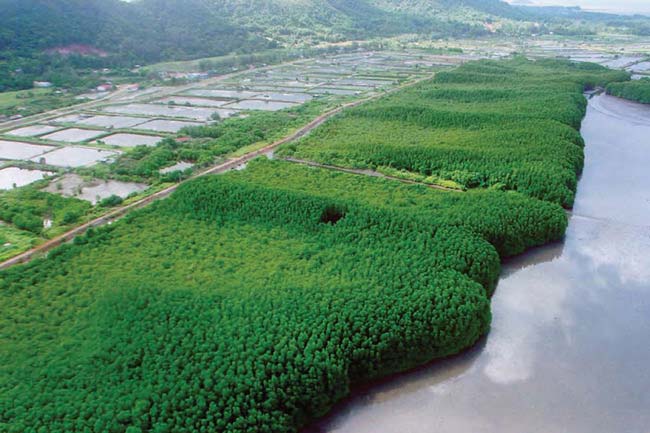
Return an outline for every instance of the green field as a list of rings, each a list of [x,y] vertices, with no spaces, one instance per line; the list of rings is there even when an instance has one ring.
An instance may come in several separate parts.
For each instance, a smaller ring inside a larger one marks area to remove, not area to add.
[[[562,61],[544,60],[533,62],[519,58],[504,62],[484,61],[467,64],[453,71],[438,73],[435,79],[368,104],[347,110],[301,141],[287,145],[278,154],[340,166],[386,170],[393,174],[402,171],[417,175],[433,183],[451,181],[466,188],[491,187],[513,190],[570,207],[573,203],[577,180],[583,164],[582,140],[577,130],[585,112],[586,102],[582,95],[584,89],[627,78],[627,73],[610,70],[593,64],[576,64]]]
[[[81,102],[73,98],[73,94],[57,93],[52,89],[34,89],[30,90],[26,90],[7,92],[0,92],[0,115],[4,115],[9,116],[17,114],[27,116],[65,106],[71,105]]]
[[[452,177],[469,191],[441,191],[386,179],[338,172],[277,160],[256,159],[243,171],[201,178],[182,184],[172,196],[52,251],[47,258],[0,272],[0,432],[91,432],[98,433],[293,432],[328,410],[355,385],[459,352],[475,343],[491,326],[490,298],[496,286],[502,259],[563,237],[568,219],[561,205],[570,205],[582,159],[582,143],[577,131],[584,108],[582,88],[622,76],[595,66],[574,67],[562,62],[517,61],[472,63],[438,79],[348,111],[286,151],[339,163],[385,156],[395,163],[384,165],[396,171],[398,158],[420,164],[421,173],[448,179],[441,171],[427,171],[434,163],[427,146],[432,135],[450,140],[449,151],[436,154],[445,170],[472,171],[483,182],[465,182],[463,176]],[[214,145],[227,134],[219,127],[192,131]],[[287,127],[286,120],[269,122],[270,130]],[[386,148],[378,134],[400,141]],[[344,123],[347,142],[334,126]],[[468,149],[462,160],[458,156],[461,143]],[[372,146],[363,147],[362,130]],[[246,132],[225,128],[238,136]]]
[[[31,90],[26,90],[7,92],[0,92],[0,110],[4,110],[6,109],[22,103],[26,100],[31,98],[42,97],[48,95],[52,93],[52,89],[35,89]]]
[[[34,234],[25,230],[21,230],[6,224],[0,224],[0,261],[8,259],[27,250],[36,244],[39,238]]]

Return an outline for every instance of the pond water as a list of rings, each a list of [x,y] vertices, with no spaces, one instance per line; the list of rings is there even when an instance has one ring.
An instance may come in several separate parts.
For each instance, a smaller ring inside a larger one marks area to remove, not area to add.
[[[146,190],[148,185],[140,183],[116,181],[117,180],[98,180],[100,179],[85,180],[77,174],[69,173],[52,181],[43,191],[62,195],[68,197],[74,197],[88,201],[95,204],[105,198],[115,195],[125,198],[134,193],[138,193]]]
[[[213,113],[218,110],[204,107],[163,105],[161,104],[130,104],[126,105],[118,105],[105,107],[104,111],[113,113],[132,114],[147,116],[160,116],[184,118],[195,120],[208,120]]]
[[[627,69],[633,72],[646,72],[650,71],[650,62],[646,61],[647,62],[642,62],[634,65]]]
[[[557,432],[578,433],[649,433],[650,422],[650,263],[650,108],[607,96],[595,96],[590,103],[582,131],[586,144],[586,164],[565,241],[532,251],[505,264],[500,282],[492,302],[493,323],[491,332],[480,344],[464,353],[356,392],[352,398],[340,405],[330,416],[307,428],[305,432],[368,433],[539,433]]]
[[[291,93],[269,92],[265,92],[259,94],[255,99],[267,100],[270,101],[278,101],[299,103],[303,103],[311,100],[314,96],[304,93]]]
[[[29,170],[16,167],[9,167],[0,169],[0,190],[7,190],[27,185],[45,178],[45,177],[53,175],[53,173],[39,170]]]
[[[55,126],[49,125],[31,125],[28,126],[12,130],[5,134],[14,136],[23,137],[34,137],[55,131],[60,128]]]
[[[98,181],[82,188],[81,193],[76,195],[77,198],[85,200],[95,204],[105,198],[115,195],[124,199],[125,198],[134,193],[139,193],[145,191],[148,187],[148,185],[139,183],[116,181],[117,180],[110,180],[106,181]]]
[[[111,151],[84,147],[72,146],[66,146],[42,155],[37,156],[31,159],[34,162],[60,167],[78,167],[91,166],[101,161],[107,160],[118,155],[119,151]]]
[[[0,140],[0,159],[13,160],[25,160],[52,150],[56,148],[52,146],[39,145],[21,142]]]
[[[232,108],[240,110],[254,110],[275,111],[293,107],[300,104],[289,102],[270,101],[258,100],[244,100],[227,105],[228,108]]]
[[[206,107],[220,107],[229,102],[230,101],[222,100],[210,99],[194,97],[172,96],[155,101],[153,102],[161,104],[184,105]]]
[[[75,128],[70,128],[52,133],[45,135],[40,138],[54,141],[69,142],[76,143],[86,141],[100,136],[106,133],[104,131],[90,130]]]
[[[171,166],[163,168],[159,170],[159,173],[164,174],[170,173],[178,171],[183,171],[187,169],[191,168],[195,165],[194,164],[189,162],[185,162],[181,161]]]
[[[250,98],[256,96],[259,92],[241,91],[237,90],[221,89],[198,89],[196,90],[190,90],[184,93],[189,95],[209,97],[232,99],[241,99]]]
[[[109,128],[130,128],[139,124],[141,124],[149,120],[148,118],[144,118],[123,116],[114,116],[96,115],[79,121],[78,124]]]
[[[309,91],[310,93],[317,94],[341,95],[356,95],[368,91],[368,89],[360,89],[356,90],[348,89],[343,89],[323,87],[317,87]]]
[[[108,145],[124,147],[135,147],[141,145],[150,146],[154,146],[164,138],[160,136],[145,135],[126,133],[118,133],[102,138],[101,142]]]
[[[622,68],[632,63],[639,62],[645,58],[637,56],[624,56],[615,59],[604,62],[603,65],[614,69],[618,68]]]
[[[204,123],[179,121],[171,120],[156,119],[134,127],[134,129],[149,130],[159,132],[165,132],[174,133],[180,131],[182,128],[192,126],[199,126]]]

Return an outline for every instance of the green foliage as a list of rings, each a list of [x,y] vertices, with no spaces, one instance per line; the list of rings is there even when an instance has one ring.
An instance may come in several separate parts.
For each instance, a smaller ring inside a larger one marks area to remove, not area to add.
[[[19,229],[28,231],[33,233],[38,234],[42,231],[43,227],[43,220],[37,216],[31,213],[25,211],[13,215],[11,222]]]
[[[438,73],[435,79],[366,104],[347,110],[298,143],[285,147],[278,154],[344,166],[413,172],[420,176],[451,181],[466,188],[498,186],[569,207],[573,204],[578,175],[583,167],[582,140],[577,130],[585,113],[586,103],[581,91],[628,77],[626,73],[612,71],[597,65],[551,60],[528,61],[521,57],[506,62],[484,61],[468,63],[453,71]]]
[[[32,187],[26,187],[0,193],[0,220],[12,223],[19,228],[38,234],[42,232],[44,219],[51,219],[53,227],[75,223],[81,216],[86,214],[92,207],[88,202],[74,198],[69,198],[41,191]]]
[[[55,108],[74,104],[80,102],[71,94],[57,94],[54,90],[48,89],[35,89],[28,91],[6,92],[0,94],[0,115],[11,116],[17,114],[26,116],[49,110]],[[29,85],[31,88],[31,81]]]
[[[6,260],[32,247],[36,243],[37,238],[33,233],[17,229],[17,228],[4,224],[0,224],[0,260]]]
[[[610,83],[606,89],[608,94],[646,104],[650,104],[650,78],[642,78],[644,79],[617,83]]]
[[[114,207],[119,205],[122,204],[123,200],[120,196],[114,195],[109,196],[103,199],[99,202],[99,205],[103,207]]]
[[[356,383],[409,368],[431,359],[451,355],[474,343],[490,327],[489,297],[499,274],[499,255],[515,254],[524,248],[561,237],[567,220],[561,207],[513,193],[492,192],[448,193],[414,185],[261,159],[252,162],[245,171],[203,178],[182,185],[171,198],[134,213],[111,226],[91,231],[49,254],[49,258],[0,272],[0,431],[187,432],[290,432],[326,411]]]
[[[131,66],[137,63],[152,62],[163,60],[224,55],[237,50],[252,51],[276,47],[275,43],[269,41],[247,28],[229,23],[220,11],[199,0],[146,0],[130,3],[117,0],[57,0],[53,1],[33,0],[22,1],[0,0],[0,8],[3,12],[3,26],[0,32],[0,90],[30,88],[33,79],[49,79],[64,87],[79,80],[75,70]],[[61,56],[47,51],[57,47],[73,53]]]

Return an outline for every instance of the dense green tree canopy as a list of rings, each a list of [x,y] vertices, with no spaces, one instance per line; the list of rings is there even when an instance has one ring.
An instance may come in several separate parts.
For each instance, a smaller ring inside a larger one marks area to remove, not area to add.
[[[382,178],[344,173],[278,160],[255,159],[244,171],[200,178],[182,184],[172,196],[53,250],[47,257],[0,272],[0,429],[10,433],[73,432],[114,433],[292,432],[324,413],[350,391],[350,386],[447,356],[471,346],[488,331],[491,322],[490,299],[499,275],[500,259],[563,237],[568,221],[561,204],[570,204],[582,161],[582,141],[577,131],[585,106],[582,89],[625,76],[596,66],[516,59],[509,61],[472,63],[417,86],[349,110],[286,151],[330,161],[372,165],[384,158],[388,167],[402,167],[431,176],[449,174],[469,191],[442,191]],[[244,132],[227,124],[190,131],[209,140],[250,140]],[[34,210],[30,215],[12,215],[12,202],[0,203],[0,210],[28,226],[47,209],[59,216],[60,203],[40,203],[36,192]],[[265,117],[251,120],[267,133],[278,126]]]
[[[650,104],[650,78],[644,78],[640,80],[623,82],[610,83],[607,87],[607,93],[611,95],[627,99],[646,104]]]
[[[367,104],[346,110],[300,142],[287,145],[279,154],[331,164],[363,168],[398,170],[439,181],[452,181],[467,188],[482,187],[498,187],[521,192],[570,207],[573,202],[578,177],[583,165],[583,143],[578,131],[587,104],[581,93],[586,89],[604,85],[611,81],[628,79],[627,73],[608,69],[594,64],[582,64],[553,60],[530,61],[522,58],[506,61],[482,61],[468,63],[453,71],[438,73],[434,79]]]
[[[186,183],[171,199],[135,213],[109,228],[99,229],[50,254],[49,258],[0,273],[0,305],[2,309],[0,344],[0,428],[7,432],[70,431],[116,432],[289,431],[322,414],[355,383],[418,365],[426,360],[455,353],[475,342],[489,328],[489,298],[499,272],[498,249],[504,256],[561,236],[567,223],[562,208],[513,193],[446,193],[381,179],[342,174],[275,161],[256,161],[245,171]]]

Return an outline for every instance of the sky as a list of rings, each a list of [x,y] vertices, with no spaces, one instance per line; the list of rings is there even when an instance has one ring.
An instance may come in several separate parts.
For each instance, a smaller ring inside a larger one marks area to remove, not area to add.
[[[641,13],[650,15],[650,0],[525,0],[506,0],[512,3],[539,5],[546,6],[550,5],[569,6],[579,6],[586,10],[590,10],[628,14],[631,13]]]

